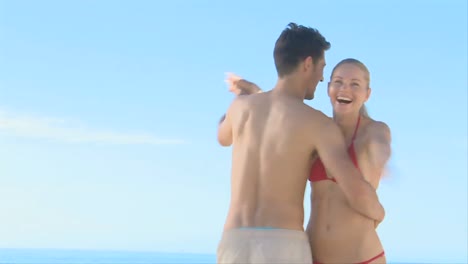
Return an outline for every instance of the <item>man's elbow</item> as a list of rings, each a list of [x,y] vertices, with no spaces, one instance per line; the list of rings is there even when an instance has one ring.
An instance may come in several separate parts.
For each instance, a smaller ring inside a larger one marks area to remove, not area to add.
[[[359,211],[364,212],[368,217],[378,221],[382,221],[385,217],[385,213],[384,209],[380,203],[377,195],[374,189],[370,186],[363,186],[354,192],[350,197],[350,202],[351,206]]]
[[[355,191],[351,193],[348,198],[350,205],[356,209],[359,209],[359,211],[362,211],[367,203],[367,199],[369,198],[369,195],[368,195],[361,190],[353,190]]]

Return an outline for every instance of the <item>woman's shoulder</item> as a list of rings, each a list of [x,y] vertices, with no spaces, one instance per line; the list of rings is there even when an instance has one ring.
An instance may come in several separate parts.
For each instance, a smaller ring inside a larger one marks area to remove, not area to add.
[[[389,127],[386,123],[382,121],[378,121],[371,119],[367,119],[364,123],[364,125],[362,135],[362,141],[367,142],[365,143],[370,143],[375,141],[390,140],[391,136],[391,132]]]
[[[373,133],[378,132],[376,133],[385,132],[390,132],[390,128],[389,127],[385,122],[381,121],[371,120],[371,121],[368,125],[368,130]]]

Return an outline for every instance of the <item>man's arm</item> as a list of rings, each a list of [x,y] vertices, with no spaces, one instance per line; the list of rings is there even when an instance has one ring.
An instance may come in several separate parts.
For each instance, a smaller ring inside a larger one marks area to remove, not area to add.
[[[378,199],[375,189],[365,180],[363,176],[356,168],[352,162],[346,150],[345,142],[342,134],[337,125],[331,120],[324,116],[319,119],[320,125],[320,129],[315,129],[315,145],[319,155],[325,167],[335,178],[338,184],[344,193],[351,207],[363,215],[379,222],[383,220],[385,213],[384,209]]]

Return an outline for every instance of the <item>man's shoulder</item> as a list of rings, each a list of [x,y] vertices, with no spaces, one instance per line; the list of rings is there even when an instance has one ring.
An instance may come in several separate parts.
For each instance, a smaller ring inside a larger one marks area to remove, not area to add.
[[[300,105],[299,112],[294,112],[294,119],[297,123],[299,127],[303,130],[303,132],[310,136],[311,135],[318,135],[330,129],[330,127],[335,125],[332,119],[327,116],[322,112],[306,104]]]
[[[262,93],[258,93],[258,94],[245,95],[241,95],[237,96],[233,103],[233,106],[237,108],[246,109],[251,109],[249,110],[255,109],[262,105],[264,105],[267,100],[268,100],[266,94]]]
[[[265,95],[261,93],[257,93],[259,94],[242,94],[237,96],[234,101],[238,102],[239,103],[250,104],[256,101],[261,100],[261,98]]]
[[[231,103],[230,107],[231,109],[241,107],[243,105],[249,104],[248,103],[249,96],[245,95],[239,95],[235,97]]]
[[[228,110],[231,115],[231,116],[236,115],[247,112],[255,111],[256,108],[261,105],[260,101],[262,100],[259,96],[262,94],[256,94],[254,95],[240,95],[236,96]]]
[[[327,123],[331,121],[331,118],[327,116],[321,111],[314,108],[304,103],[303,106],[303,110],[304,118],[305,118],[311,122],[317,123],[317,122],[321,123],[319,122]]]

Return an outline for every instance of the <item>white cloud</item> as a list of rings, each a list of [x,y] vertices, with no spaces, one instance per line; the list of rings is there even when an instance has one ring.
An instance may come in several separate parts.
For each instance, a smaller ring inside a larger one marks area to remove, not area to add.
[[[124,133],[113,131],[101,131],[83,126],[70,124],[65,120],[52,118],[29,116],[13,114],[5,111],[0,111],[0,131],[8,133],[17,136],[31,138],[55,140],[68,143],[93,143],[116,144],[142,144],[151,145],[174,144],[180,144],[185,143],[181,140],[173,139],[166,139],[160,138],[148,133]]]

